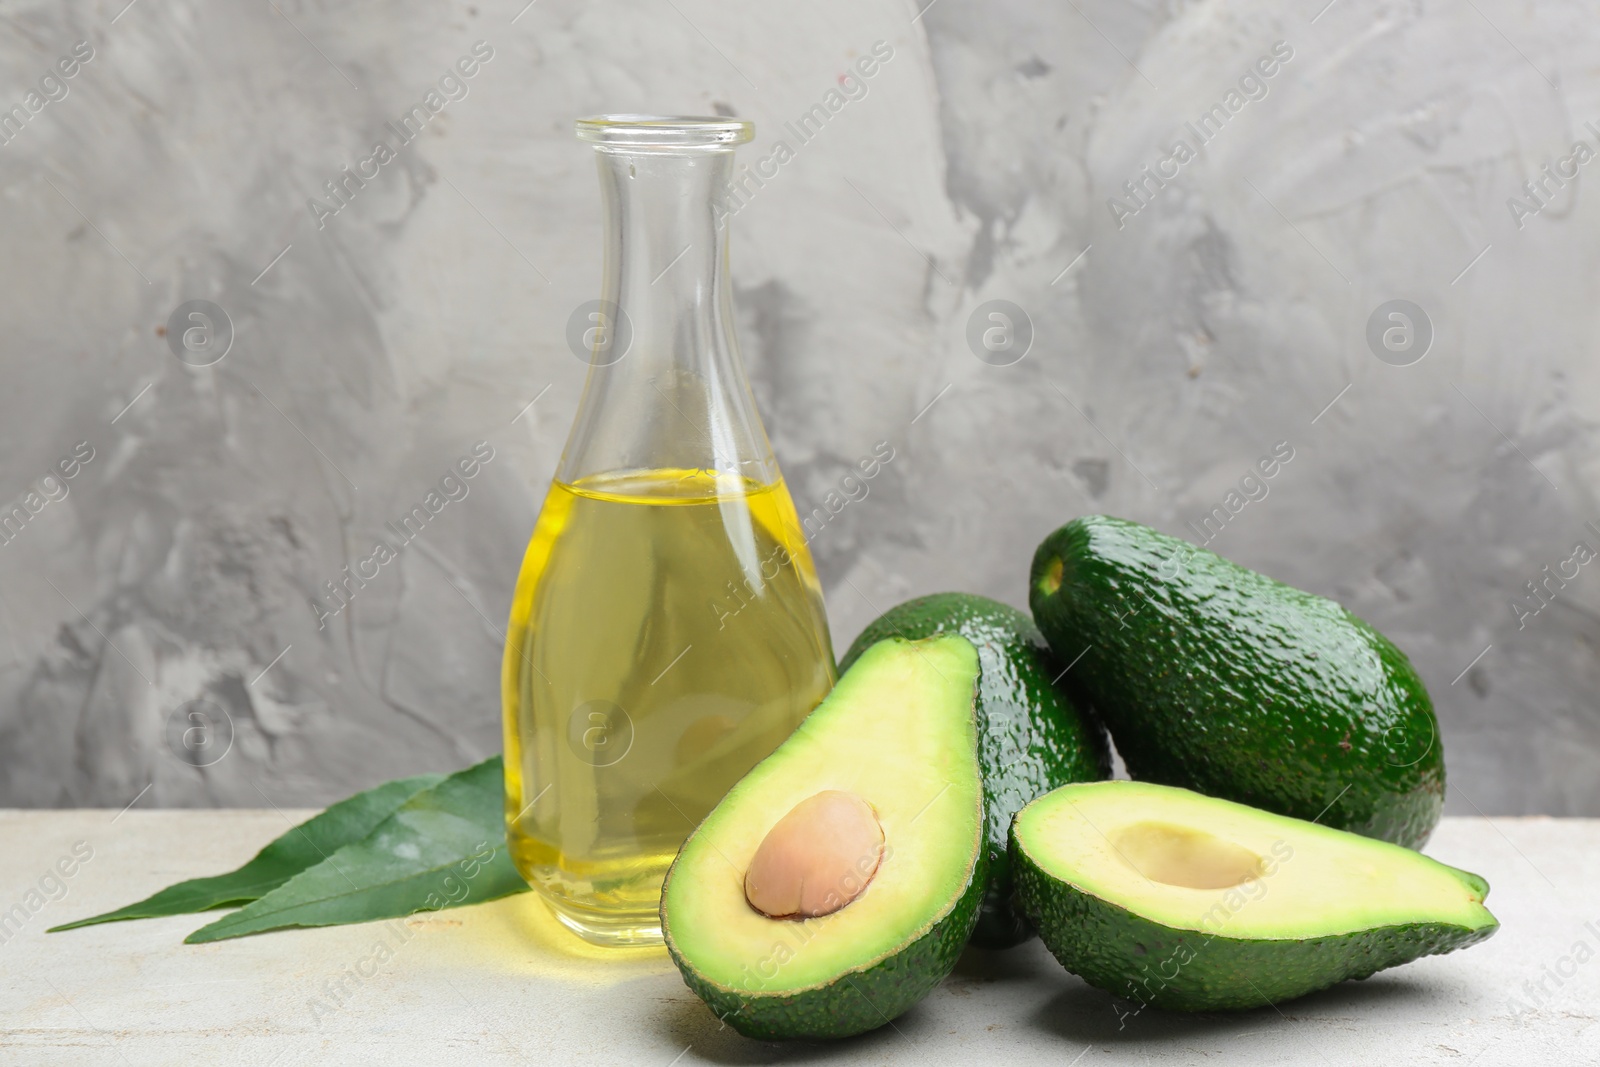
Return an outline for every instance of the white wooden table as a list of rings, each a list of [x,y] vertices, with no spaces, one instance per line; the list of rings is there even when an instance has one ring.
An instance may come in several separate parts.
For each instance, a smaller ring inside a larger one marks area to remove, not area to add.
[[[721,1026],[686,989],[662,950],[600,951],[567,936],[532,895],[385,924],[281,932],[196,947],[180,941],[207,919],[197,916],[112,924],[46,936],[45,927],[127,903],[171,882],[234,867],[285,828],[285,815],[271,811],[0,811],[0,1065],[78,1065],[507,1064],[614,1064],[655,1067],[692,1063],[1030,1064],[1478,1065],[1600,1064],[1600,820],[1447,819],[1428,853],[1485,875],[1494,887],[1488,902],[1504,925],[1492,940],[1462,953],[1427,959],[1282,1006],[1233,1015],[1188,1016],[1130,1009],[1063,971],[1036,942],[1004,954],[971,953],[937,992],[891,1027],[847,1042],[778,1044],[750,1041]],[[75,847],[93,854],[62,879],[57,863]]]

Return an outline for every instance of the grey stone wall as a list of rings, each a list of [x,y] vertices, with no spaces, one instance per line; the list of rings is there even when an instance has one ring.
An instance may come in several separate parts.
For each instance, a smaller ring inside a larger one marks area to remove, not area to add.
[[[1600,718],[1595,708],[1600,587],[1577,544],[1600,551],[1594,331],[1598,216],[1581,191],[1600,167],[1599,23],[1587,5],[1117,0],[900,3],[826,0],[799,5],[457,2],[229,4],[104,0],[10,5],[0,37],[3,318],[0,497],[28,513],[0,546],[0,805],[316,805],[403,772],[460,766],[497,749],[500,636],[521,551],[564,440],[586,369],[563,343],[568,313],[597,294],[599,205],[590,151],[572,139],[571,118],[598,111],[734,112],[758,123],[746,163],[787,155],[733,217],[733,255],[743,347],[772,439],[802,511],[814,509],[878,440],[892,442],[896,458],[813,539],[838,648],[880,609],[915,593],[958,587],[1021,603],[1032,546],[1054,525],[1091,510],[1141,519],[1348,605],[1389,633],[1417,662],[1440,704],[1454,812],[1600,814]],[[323,627],[308,603],[483,441],[493,453],[407,551]],[[185,735],[219,707],[233,724],[225,756],[182,759]],[[971,347],[1005,300],[1027,354]],[[870,79],[840,79],[879,40],[894,53]],[[1281,442],[1294,455],[1270,481],[1239,483]],[[803,143],[784,126],[821,103],[828,121]],[[420,102],[429,121],[408,144],[389,127]],[[336,202],[325,191],[347,168],[373,175]],[[221,307],[226,319],[188,319],[193,300]]]

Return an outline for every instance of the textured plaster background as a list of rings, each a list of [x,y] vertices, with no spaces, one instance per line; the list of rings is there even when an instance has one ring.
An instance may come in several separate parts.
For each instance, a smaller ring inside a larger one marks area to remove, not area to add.
[[[1600,217],[1583,193],[1595,162],[1518,224],[1506,202],[1600,123],[1600,21],[1592,4],[1076,0],[940,0],[927,9],[884,0],[772,5],[401,0],[373,8],[295,0],[243,4],[103,1],[6,4],[0,12],[0,108],[15,105],[80,40],[94,57],[0,149],[4,393],[0,393],[0,497],[9,505],[83,441],[94,458],[0,550],[0,806],[147,804],[312,806],[401,773],[457,767],[497,749],[499,640],[520,555],[573,414],[586,370],[563,343],[568,314],[598,289],[599,201],[590,150],[573,140],[571,118],[596,111],[731,112],[757,121],[753,163],[880,38],[895,58],[735,216],[733,258],[743,346],[767,428],[803,513],[882,438],[897,459],[813,541],[839,649],[867,620],[902,597],[954,586],[1023,603],[1026,566],[1041,535],[1077,513],[1109,510],[1198,540],[1193,527],[1279,441],[1295,455],[1210,547],[1366,615],[1410,653],[1437,696],[1456,812],[1600,814],[1600,582],[1586,566],[1521,627],[1514,605],[1582,540],[1600,550],[1594,333]],[[323,631],[307,602],[482,439],[495,457],[406,553]],[[494,55],[414,141],[321,230],[307,204],[481,40]],[[1149,204],[1117,222],[1107,202],[1195,121],[1281,40],[1294,55]],[[222,362],[198,369],[176,359],[160,331],[178,305],[199,298],[226,308],[236,339]],[[1422,306],[1436,335],[1422,362],[1395,368],[1368,350],[1368,315],[1396,297]],[[964,340],[975,307],[1009,299],[1032,319],[1033,349],[1011,367],[981,363]],[[227,709],[235,728],[230,752],[204,769],[177,760],[167,739],[175,711],[200,698]]]

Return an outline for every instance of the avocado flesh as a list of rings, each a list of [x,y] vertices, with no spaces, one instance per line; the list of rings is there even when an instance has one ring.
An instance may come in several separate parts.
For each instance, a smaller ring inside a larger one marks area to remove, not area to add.
[[[890,609],[863,630],[839,663],[843,672],[869,647],[891,636],[919,639],[942,633],[959,633],[977,646],[981,671],[978,698],[989,867],[987,882],[971,944],[981,948],[1002,950],[1032,938],[1034,929],[1012,904],[1013,884],[1008,848],[1009,827],[1016,812],[1031,799],[1066,783],[1104,779],[1110,774],[1109,746],[1104,728],[1093,715],[1081,712],[1057,680],[1064,672],[1065,662],[1059,663],[1030,617],[1007,604],[973,594],[941,593],[916,598]]]
[[[1426,841],[1442,812],[1445,774],[1438,724],[1428,693],[1406,656],[1372,627],[1331,600],[1303,592],[1140,524],[1105,516],[1091,516],[1068,523],[1044,540],[1033,559],[1029,603],[1042,632],[1063,660],[1083,654],[1068,679],[1106,722],[1132,778],[1183,787],[1416,848]]]
[[[1488,938],[1499,925],[1482,903],[1489,889],[1483,878],[1434,861],[1406,848],[1172,787],[1123,780],[1065,786],[1027,805],[1013,822],[1012,845],[1020,902],[1056,959],[1091,984],[1141,1004],[1191,1011],[1242,1009],[1280,1002],[1431,954],[1448,952]]]
[[[663,889],[662,925],[668,951],[689,986],[724,1022],[748,1036],[767,1038],[843,1037],[880,1027],[920,1001],[953,968],[976,920],[986,867],[975,699],[979,657],[967,639],[951,635],[920,641],[888,640],[869,648],[790,737],[733,788],[686,842],[669,872]],[[860,897],[830,914],[804,919],[767,917],[746,900],[745,877],[755,852],[774,825],[799,803],[827,789],[854,793],[871,805],[883,830],[885,851]]]

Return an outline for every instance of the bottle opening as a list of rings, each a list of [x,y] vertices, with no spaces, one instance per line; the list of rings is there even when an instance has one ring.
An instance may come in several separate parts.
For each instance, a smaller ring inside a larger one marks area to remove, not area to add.
[[[749,142],[755,133],[753,123],[747,120],[719,117],[615,114],[585,117],[576,121],[576,131],[579,139],[604,148],[626,149],[647,148],[711,148],[728,147]]]

